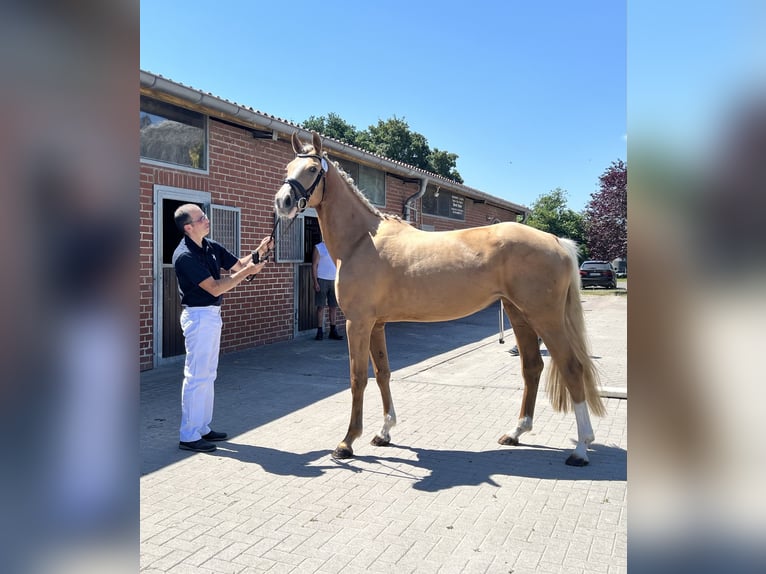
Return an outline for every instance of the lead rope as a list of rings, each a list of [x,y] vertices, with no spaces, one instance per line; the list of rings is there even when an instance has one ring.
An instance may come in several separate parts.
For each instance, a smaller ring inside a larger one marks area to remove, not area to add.
[[[318,158],[321,162],[322,167],[315,180],[307,191],[297,180],[288,178],[283,181],[288,184],[292,190],[298,190],[301,196],[297,201],[299,214],[305,211],[306,205],[312,194],[321,180],[326,188],[326,182],[324,182],[324,177],[327,172],[327,162],[323,156],[312,154],[296,154],[297,157],[309,157]],[[281,218],[276,217],[270,238],[274,241],[276,249],[276,237],[275,235],[278,224]],[[252,252],[253,260],[258,264],[261,260],[257,250]],[[274,252],[274,250],[269,250],[262,261],[268,261]],[[294,217],[290,222],[286,231],[289,230],[292,225],[298,218]],[[254,275],[249,275],[245,280],[249,282],[253,280]],[[323,186],[323,193],[325,191]]]
[[[270,249],[266,254],[262,260],[257,250],[252,252],[253,261],[256,263],[263,261],[267,261],[271,258],[274,253],[275,249]],[[276,231],[279,223],[281,219],[280,217],[275,217],[275,222],[271,232],[270,237],[274,242],[274,246],[276,249]],[[285,232],[288,231],[293,224],[298,218],[296,217],[291,220]],[[254,280],[255,275],[250,275],[244,280],[248,282]]]

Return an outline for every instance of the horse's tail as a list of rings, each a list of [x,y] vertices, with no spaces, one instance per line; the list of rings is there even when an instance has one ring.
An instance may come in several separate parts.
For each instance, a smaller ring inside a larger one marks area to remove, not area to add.
[[[580,296],[580,280],[576,244],[572,240],[559,238],[559,242],[566,251],[570,261],[571,271],[569,287],[566,295],[564,324],[566,336],[571,345],[575,360],[581,365],[585,395],[589,409],[594,415],[601,416],[605,415],[606,411],[599,392],[599,380],[598,373],[589,352],[583,312]],[[552,360],[548,374],[546,389],[554,409],[558,411],[569,412],[572,407],[572,401],[562,378],[562,374],[556,363]]]

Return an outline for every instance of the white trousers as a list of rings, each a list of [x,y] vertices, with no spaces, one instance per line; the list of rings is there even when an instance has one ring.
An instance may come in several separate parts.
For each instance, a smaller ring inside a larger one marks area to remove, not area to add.
[[[214,384],[217,374],[222,324],[219,305],[206,307],[187,307],[182,310],[180,321],[185,339],[186,354],[182,390],[182,411],[180,431],[180,442],[194,442],[209,432],[213,413],[214,393]]]

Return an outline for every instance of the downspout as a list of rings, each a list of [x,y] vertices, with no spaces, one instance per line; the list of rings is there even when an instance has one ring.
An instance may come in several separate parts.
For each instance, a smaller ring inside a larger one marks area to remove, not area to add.
[[[251,128],[255,127],[259,130],[272,130],[272,139],[278,140],[278,133],[289,134],[296,131],[304,138],[311,133],[300,126],[267,114],[243,107],[223,99],[177,83],[147,71],[140,70],[140,87],[159,93],[165,94],[208,110],[212,110],[228,118],[234,118]],[[330,141],[326,147],[331,150],[345,154],[358,161],[392,173],[401,173],[410,166],[372,154],[339,141]],[[416,179],[423,178],[420,191],[404,201],[403,212],[407,220],[411,215],[411,203],[424,195],[429,179],[423,172],[408,170],[408,175]],[[464,195],[497,202],[497,199],[478,190],[451,181],[449,187]],[[504,201],[501,207],[525,213],[522,221],[526,221],[529,214],[522,206]]]
[[[411,204],[415,201],[421,198],[425,193],[427,188],[428,182],[428,177],[421,178],[421,185],[419,191],[409,197],[404,201],[403,208],[403,214],[406,221],[410,222],[412,210]]]

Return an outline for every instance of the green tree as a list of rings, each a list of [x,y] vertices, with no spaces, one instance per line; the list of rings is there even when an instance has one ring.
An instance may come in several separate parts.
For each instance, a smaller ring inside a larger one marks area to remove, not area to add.
[[[585,222],[583,214],[574,211],[567,207],[568,192],[559,187],[545,194],[540,195],[531,207],[531,213],[526,222],[530,226],[553,234],[557,236],[570,238],[578,243],[580,260],[585,259],[588,255],[588,249],[586,243]]]
[[[393,160],[408,164],[445,177],[462,184],[463,180],[456,168],[458,155],[437,149],[431,150],[426,139],[422,134],[412,131],[406,121],[395,116],[387,120],[378,120],[377,125],[370,125],[367,130],[360,131],[334,113],[330,113],[326,116],[311,116],[302,123],[304,128],[338,140]]]
[[[585,218],[588,246],[593,257],[598,259],[610,261],[616,258],[627,256],[627,165],[621,160],[616,160],[609,166],[599,178],[600,189],[591,195],[591,199],[586,207]]]
[[[430,151],[426,138],[420,134],[410,130],[409,126],[405,120],[394,117],[385,121],[379,119],[377,125],[370,125],[362,136],[362,141],[367,145],[369,150],[376,154],[424,169],[429,170],[428,156]]]
[[[351,145],[358,145],[358,130],[335,113],[330,112],[325,116],[311,116],[303,122],[303,127],[308,130],[314,131],[324,136],[339,140]]]
[[[456,167],[457,154],[451,153],[434,148],[428,157],[429,171],[443,176],[462,184],[464,182]]]

